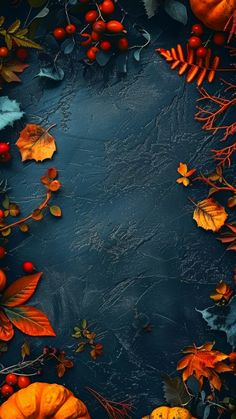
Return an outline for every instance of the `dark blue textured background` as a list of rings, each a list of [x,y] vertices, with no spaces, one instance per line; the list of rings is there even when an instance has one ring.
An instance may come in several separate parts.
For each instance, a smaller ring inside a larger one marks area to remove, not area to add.
[[[138,419],[163,401],[160,372],[164,371],[174,375],[181,348],[194,342],[198,344],[214,339],[219,349],[228,350],[224,334],[211,332],[194,309],[209,306],[209,293],[218,280],[231,278],[234,258],[212,235],[197,228],[192,218],[192,207],[187,198],[202,199],[207,194],[204,187],[183,189],[175,183],[177,165],[181,160],[203,170],[212,166],[210,150],[215,140],[202,131],[199,124],[194,121],[195,103],[198,94],[195,86],[186,84],[153,50],[157,47],[169,48],[188,38],[192,19],[187,28],[175,23],[162,13],[150,21],[140,14],[135,2],[129,2],[129,9],[136,18],[152,35],[151,45],[143,52],[140,64],[134,63],[130,56],[128,75],[120,79],[114,69],[104,76],[104,71],[93,67],[84,76],[81,64],[69,59],[66,77],[62,83],[53,85],[33,77],[39,72],[37,60],[24,72],[22,85],[6,88],[5,93],[19,101],[27,116],[12,129],[0,132],[1,140],[9,140],[14,144],[20,130],[26,122],[35,122],[46,126],[57,123],[52,132],[56,139],[58,151],[52,160],[39,164],[33,162],[21,163],[18,149],[13,145],[13,163],[8,167],[1,167],[1,177],[8,179],[11,198],[20,204],[25,214],[35,208],[42,198],[44,191],[38,180],[48,166],[58,167],[63,188],[54,201],[63,208],[63,219],[56,220],[49,216],[42,222],[32,224],[29,236],[15,231],[9,240],[7,262],[10,268],[9,281],[21,275],[22,260],[31,260],[45,274],[31,302],[46,312],[57,333],[56,339],[36,338],[30,339],[35,355],[47,343],[66,349],[76,362],[74,369],[58,382],[62,382],[82,397],[88,403],[93,419],[104,419],[104,413],[84,390],[84,386],[91,386],[113,399],[131,398],[136,410],[133,417]],[[95,362],[91,360],[88,353],[74,354],[73,350],[75,342],[71,336],[73,328],[82,318],[86,318],[101,336],[105,354]],[[24,336],[18,332],[2,362],[7,365],[17,360]],[[141,329],[148,321],[154,326],[151,334],[145,334]],[[55,380],[55,374],[44,375],[41,380]],[[214,91],[221,87],[214,84]]]

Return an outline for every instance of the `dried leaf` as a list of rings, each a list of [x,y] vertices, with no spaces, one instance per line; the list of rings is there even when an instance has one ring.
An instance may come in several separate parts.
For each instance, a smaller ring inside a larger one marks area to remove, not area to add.
[[[19,206],[15,203],[10,203],[9,208],[9,214],[13,217],[15,217],[19,215],[20,214],[20,210]]]
[[[19,82],[21,81],[19,77],[18,77],[16,73],[21,73],[30,65],[14,61],[10,61],[10,62],[1,63],[0,66],[0,77],[2,77],[5,81],[9,83],[12,82]]]
[[[20,230],[24,233],[25,233],[29,232],[29,228],[30,229],[28,224],[23,223],[19,225]]]
[[[210,298],[216,302],[228,302],[231,298],[233,294],[233,291],[231,287],[223,281],[220,281],[215,290],[210,296]]]
[[[22,345],[21,348],[21,352],[22,360],[24,361],[26,357],[30,355],[30,345],[29,343],[25,341]]]
[[[41,272],[33,274],[24,276],[18,279],[9,286],[4,292],[0,301],[0,305],[7,307],[15,307],[24,303],[29,300],[34,293],[40,279],[43,273]]]
[[[20,136],[16,143],[20,151],[22,157],[22,161],[29,160],[42,161],[46,159],[51,159],[53,155],[56,150],[56,146],[54,137],[44,128],[38,125],[34,124],[29,124],[21,131]]]
[[[156,52],[160,54],[167,62],[171,64],[171,69],[174,70],[179,67],[179,71],[178,73],[180,76],[187,73],[187,82],[191,82],[195,79],[197,79],[197,85],[200,86],[206,78],[210,84],[214,79],[219,66],[220,58],[216,56],[211,61],[211,50],[209,49],[205,58],[199,58],[195,55],[195,51],[187,46],[187,54],[184,54],[181,44],[177,44],[176,48],[171,48],[171,50],[166,50],[162,48],[156,49]]]
[[[63,377],[66,371],[66,368],[64,364],[62,363],[58,363],[60,364],[57,364],[56,368],[58,377],[61,378]]]
[[[186,388],[184,384],[180,379],[179,377],[175,377],[173,378],[167,375],[163,375],[163,384],[164,396],[167,403],[171,406],[183,406],[187,404],[190,400],[190,397],[187,392]]]
[[[212,230],[213,232],[217,232],[224,225],[228,215],[223,207],[217,202],[212,198],[208,198],[196,204],[196,208],[194,211],[193,218],[196,222],[198,226],[206,230]]]
[[[52,191],[53,192],[54,192],[58,191],[61,187],[61,183],[57,180],[53,180],[48,186],[48,189]]]
[[[35,221],[41,221],[43,218],[43,214],[41,210],[39,209],[37,209],[33,211],[32,215],[32,219]]]
[[[49,209],[51,214],[55,217],[61,217],[62,215],[62,211],[60,207],[55,205],[52,206],[51,205]]]

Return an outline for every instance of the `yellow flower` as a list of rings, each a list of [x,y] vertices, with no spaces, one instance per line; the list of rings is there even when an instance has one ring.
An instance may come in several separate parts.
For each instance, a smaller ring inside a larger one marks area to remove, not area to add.
[[[196,169],[192,169],[188,171],[188,166],[184,163],[180,162],[177,170],[180,175],[182,175],[183,176],[179,178],[175,181],[179,184],[181,184],[181,183],[186,187],[188,186],[190,182],[189,178],[192,174],[196,172]]]

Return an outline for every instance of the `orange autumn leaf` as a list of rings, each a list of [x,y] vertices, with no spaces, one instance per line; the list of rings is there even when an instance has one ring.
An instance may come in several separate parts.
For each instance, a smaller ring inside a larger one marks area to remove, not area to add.
[[[0,65],[0,78],[4,79],[5,81],[9,83],[12,82],[19,82],[21,81],[17,74],[17,73],[21,73],[30,65],[19,62],[15,62],[11,61],[10,62],[2,63]]]
[[[194,169],[188,170],[188,166],[184,163],[180,162],[178,167],[177,172],[182,176],[175,181],[179,184],[183,183],[184,186],[188,186],[190,182],[189,177],[196,172],[196,169]]]
[[[208,198],[196,204],[196,208],[194,211],[193,218],[196,222],[198,226],[206,230],[211,230],[215,232],[219,231],[222,226],[224,225],[228,215],[225,210],[223,206],[222,206],[212,198]]]
[[[42,161],[46,159],[51,159],[53,155],[56,150],[56,146],[54,137],[48,132],[50,130],[44,128],[39,125],[33,124],[29,124],[21,131],[20,136],[16,143],[21,153],[22,161],[29,160]]]
[[[220,390],[222,384],[218,373],[227,372],[233,372],[229,365],[225,364],[223,361],[229,358],[229,356],[219,351],[213,350],[214,343],[207,343],[199,347],[195,346],[187,347],[183,351],[186,355],[179,361],[177,366],[177,370],[184,370],[182,374],[182,378],[184,382],[188,380],[189,377],[194,376],[198,382],[201,390],[203,383],[205,377],[209,382],[215,389]]]
[[[11,340],[14,335],[13,325],[26,334],[33,336],[55,336],[55,333],[46,315],[34,307],[22,305],[34,294],[42,273],[40,272],[20,278],[10,285],[3,293],[0,300],[0,340],[7,341]]]
[[[228,302],[232,296],[233,295],[233,291],[231,287],[223,281],[221,281],[217,286],[215,291],[210,295],[210,298],[216,302],[222,302],[220,301],[227,302]]]
[[[33,294],[42,275],[42,272],[24,276],[18,279],[12,284],[7,288],[2,297],[1,304],[7,307],[14,307],[22,304],[26,302]]]

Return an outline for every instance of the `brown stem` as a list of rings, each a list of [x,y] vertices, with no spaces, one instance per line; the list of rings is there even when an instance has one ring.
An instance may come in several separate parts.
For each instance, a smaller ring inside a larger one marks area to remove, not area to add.
[[[24,223],[29,220],[33,218],[33,216],[34,212],[27,216],[17,221],[10,224],[8,224],[0,228],[0,233],[3,231],[9,229],[7,228],[12,228],[16,226]],[[43,210],[48,204],[52,196],[52,192],[48,190],[46,196],[44,200],[37,208],[39,210]]]
[[[193,179],[193,181],[201,181],[207,184],[211,187],[217,190],[218,191],[230,191],[236,194],[236,188],[231,185],[223,179],[228,186],[220,186],[220,187],[216,185],[207,178],[202,175],[203,176],[199,176]]]

